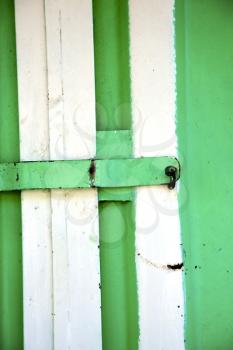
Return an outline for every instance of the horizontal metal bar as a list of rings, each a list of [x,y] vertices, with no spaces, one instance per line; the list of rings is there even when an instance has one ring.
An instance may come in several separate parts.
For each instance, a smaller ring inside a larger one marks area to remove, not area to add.
[[[95,183],[96,187],[134,187],[139,186],[158,185],[165,184],[169,183],[169,177],[165,173],[165,169],[169,166],[173,166],[179,169],[179,165],[177,159],[168,157],[151,157],[149,158],[118,159],[98,160],[96,163],[96,170]]]
[[[124,187],[129,187],[153,185],[168,184],[170,179],[165,173],[165,168],[169,166],[173,166],[177,168],[177,179],[179,176],[179,164],[176,158],[169,157],[152,157],[148,158],[121,159],[89,160],[74,160],[52,161],[31,162],[5,163],[0,163],[0,191],[26,190],[37,189],[58,189],[87,188],[96,187],[101,188]]]

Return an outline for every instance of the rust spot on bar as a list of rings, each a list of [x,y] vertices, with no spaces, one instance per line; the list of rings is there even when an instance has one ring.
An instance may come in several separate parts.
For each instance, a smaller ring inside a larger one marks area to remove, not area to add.
[[[89,169],[90,183],[91,187],[95,187],[94,185],[95,181],[96,165],[94,160],[91,160],[91,163]]]

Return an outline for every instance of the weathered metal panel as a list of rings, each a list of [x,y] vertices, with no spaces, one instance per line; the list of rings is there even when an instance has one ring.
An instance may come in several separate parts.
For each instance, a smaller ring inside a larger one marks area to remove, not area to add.
[[[136,0],[129,1],[130,15],[127,1],[93,1],[94,19],[97,128],[99,132],[95,136],[93,47],[91,2],[33,1],[16,1],[20,110],[21,160],[95,158],[95,137],[97,139],[97,158],[126,158],[122,161],[109,159],[96,162],[96,186],[124,186],[168,183],[164,171],[168,158],[160,164],[158,180],[153,175],[157,163],[145,158],[138,161],[130,159],[134,139],[136,156],[176,154],[174,111],[175,93],[175,75],[173,49],[173,1],[151,0],[146,3]],[[100,209],[103,349],[136,349],[138,345],[142,349],[159,348],[180,350],[183,346],[183,303],[179,229],[176,192],[162,187],[155,189],[142,189],[137,195],[136,239],[137,248],[135,252],[134,191],[114,189],[99,191]],[[101,348],[100,324],[98,259],[97,194],[93,191],[52,191],[23,193],[24,276],[25,348],[82,348],[86,345]],[[231,125],[226,116],[231,110],[230,95],[221,94],[211,85],[230,86],[231,73],[218,70],[219,60],[227,67],[232,52],[229,48],[232,28],[227,12],[228,5],[206,2],[177,2],[177,32],[181,39],[178,45],[178,91],[185,91],[182,98],[178,97],[178,130],[184,154],[195,159],[188,171],[191,176],[193,188],[197,188],[197,159],[201,153],[201,167],[207,161],[209,171],[214,172],[218,166],[206,149],[205,135],[199,123],[209,127],[209,119],[205,119],[205,112],[212,113],[222,137]],[[197,237],[191,242],[195,253],[185,259],[185,266],[194,271],[187,278],[187,321],[190,322],[190,310],[196,313],[205,303],[211,305],[230,279],[230,253],[226,238],[221,248],[219,238],[210,238],[211,219],[207,222],[203,215],[211,210],[205,198],[210,194],[216,203],[222,192],[214,197],[212,191],[214,180],[208,175],[209,182],[192,196],[194,202],[187,205],[187,213],[181,212],[184,231],[189,230],[187,215],[194,211],[196,218],[190,229]],[[83,182],[82,174],[68,171],[66,176],[57,168],[48,175],[36,171],[32,180],[42,184],[49,179],[48,188],[58,179],[68,186],[77,186],[77,176],[85,186],[90,187],[90,161],[83,161],[86,177]],[[189,347],[215,347],[211,339],[214,331],[210,318],[217,314],[212,312],[211,316],[201,318],[202,328],[207,323],[207,330],[188,326],[187,330]],[[217,262],[218,271],[227,270],[224,279],[219,278],[217,292],[210,292],[210,301],[202,297],[212,286],[213,269],[194,264],[194,259],[214,262],[222,250],[226,250],[225,263]],[[219,330],[226,333],[223,344],[229,347],[231,338],[226,316]],[[225,44],[221,42],[214,19],[223,24],[226,18],[226,28],[221,32],[225,38]],[[207,96],[209,106],[214,95],[216,102],[220,95],[220,103],[207,108],[201,99],[201,93]],[[209,48],[205,47],[211,31],[216,33],[218,52],[212,41]],[[222,143],[226,154],[225,167],[230,171],[226,162],[230,155],[229,137]],[[220,313],[227,312],[231,297],[228,291]],[[202,13],[203,7],[210,12],[210,28],[206,25]],[[200,41],[194,14],[198,15],[199,27],[204,28],[204,35]],[[24,178],[23,172],[18,174],[13,165],[12,182]],[[20,241],[10,242],[19,260]],[[216,129],[211,125],[207,134],[218,139]],[[3,220],[9,221],[10,210],[2,210]],[[184,236],[185,249],[191,254],[186,232]],[[190,292],[189,288],[199,286],[202,294]],[[222,211],[227,227],[231,225],[231,219]],[[184,108],[187,115],[189,132],[183,118]],[[2,150],[8,150],[4,132]],[[197,143],[194,121],[200,130]],[[135,125],[133,135],[131,129],[131,111]],[[221,232],[219,221],[215,221],[215,231]],[[225,187],[229,194],[225,199],[230,203],[231,188]],[[220,173],[221,182],[226,182],[225,171]],[[187,198],[182,186],[181,200]],[[215,145],[207,138],[207,144],[214,149]],[[200,337],[194,341],[195,331],[200,332]],[[140,235],[149,228],[151,235]],[[217,206],[211,207],[214,213],[217,218]],[[217,118],[223,111],[223,123]],[[184,183],[191,184],[184,173]],[[137,284],[135,268],[135,255],[137,263]],[[199,66],[202,77],[197,79]],[[215,69],[217,73],[215,79],[211,73]],[[199,281],[205,277],[204,287]],[[3,161],[18,160],[14,157]],[[217,57],[212,59],[212,50]],[[209,242],[210,249],[204,251]],[[202,204],[196,203],[202,197]],[[219,251],[213,255],[212,249]],[[185,67],[187,75],[181,70]],[[199,120],[195,113],[201,114]],[[200,232],[196,234],[197,224]],[[206,241],[200,245],[204,236]],[[208,83],[208,74],[212,77]],[[142,228],[146,220],[146,229]],[[174,158],[174,165],[179,166]],[[201,276],[194,276],[197,271]]]
[[[233,281],[232,260],[233,238],[232,234],[233,220],[232,210],[233,184],[231,177],[233,169],[232,160],[233,100],[232,96],[233,86],[233,71],[232,67],[233,49],[232,41],[233,35],[233,2],[226,0],[176,0],[176,11],[177,90],[178,98],[177,120],[180,158],[183,159],[182,164],[180,201],[185,275],[186,307],[186,349],[233,349]]]

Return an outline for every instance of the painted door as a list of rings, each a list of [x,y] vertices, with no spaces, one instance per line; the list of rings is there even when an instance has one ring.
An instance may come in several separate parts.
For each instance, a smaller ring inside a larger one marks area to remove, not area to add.
[[[0,162],[55,160],[98,159],[169,156],[178,157],[181,165],[181,178],[175,189],[171,190],[166,186],[115,189],[29,190],[18,192],[0,192],[0,279],[0,348],[4,350],[100,350],[153,350],[212,349],[227,350],[233,348],[232,329],[232,246],[231,229],[232,225],[231,144],[233,74],[231,69],[233,24],[232,17],[233,4],[228,0],[128,0],[1,0],[0,8]]]

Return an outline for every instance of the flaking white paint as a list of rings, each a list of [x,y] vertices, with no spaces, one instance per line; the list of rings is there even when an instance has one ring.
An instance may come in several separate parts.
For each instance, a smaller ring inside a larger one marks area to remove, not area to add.
[[[182,262],[178,205],[176,190],[171,191],[165,186],[150,188],[141,188],[137,190],[136,205],[136,254],[139,307],[139,323],[140,333],[139,348],[143,350],[151,349],[180,350],[184,348],[183,327],[183,301],[182,270],[171,271],[167,266]],[[167,155],[176,156],[175,111],[175,74],[173,28],[173,0],[150,0],[146,2],[138,0],[129,0],[130,12],[130,43],[132,92],[135,156],[154,156]]]

